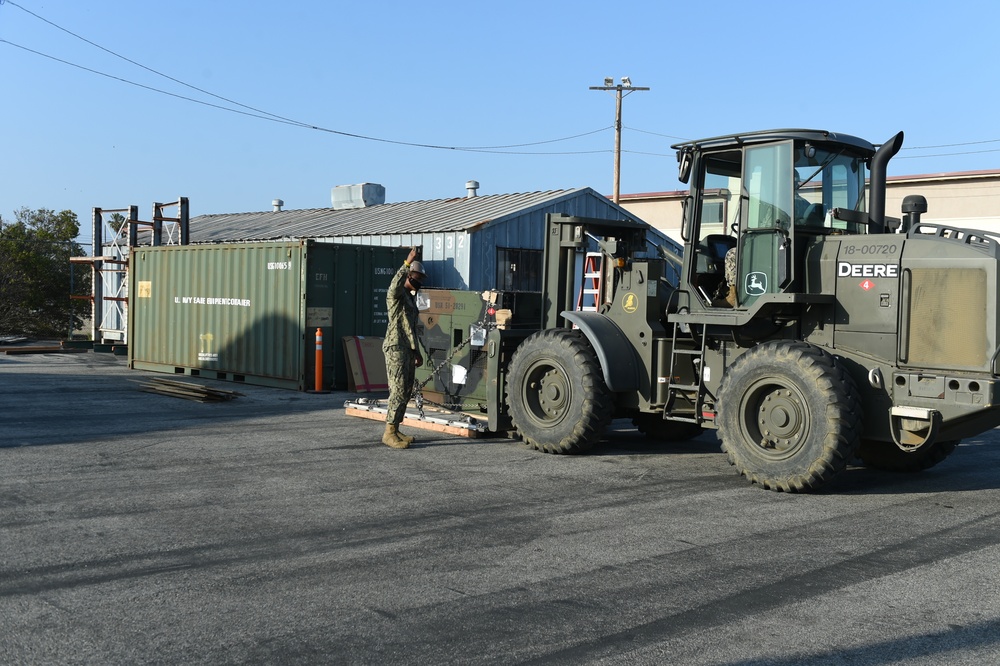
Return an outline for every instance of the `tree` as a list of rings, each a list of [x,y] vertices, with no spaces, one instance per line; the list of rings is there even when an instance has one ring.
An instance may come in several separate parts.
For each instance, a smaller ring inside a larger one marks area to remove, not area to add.
[[[21,304],[26,300],[27,292],[27,280],[23,270],[15,261],[9,250],[9,246],[0,231],[0,332],[15,332],[23,329],[19,321],[21,314]],[[0,219],[0,228],[2,228],[2,219]]]
[[[116,235],[121,235],[122,228],[126,226],[126,218],[120,213],[116,212],[111,214],[107,222],[107,226],[114,231]]]
[[[64,335],[82,325],[84,316],[89,314],[89,304],[84,300],[71,299],[71,295],[89,296],[91,287],[90,271],[71,267],[70,257],[86,256],[83,248],[74,240],[80,232],[76,214],[68,210],[57,213],[48,209],[31,210],[23,208],[16,211],[14,224],[0,222],[0,331],[47,337]]]

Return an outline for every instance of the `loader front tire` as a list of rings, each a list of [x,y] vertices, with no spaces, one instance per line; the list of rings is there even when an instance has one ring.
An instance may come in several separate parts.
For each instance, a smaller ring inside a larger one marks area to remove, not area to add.
[[[720,387],[717,420],[720,439],[731,464],[750,481],[772,490],[793,492],[817,489],[845,468],[857,449],[860,438],[862,414],[855,382],[832,355],[811,344],[794,341],[773,341],[755,346],[739,357],[725,373]]]
[[[597,444],[610,420],[612,408],[611,395],[605,384],[602,371],[593,349],[580,332],[567,329],[547,329],[534,334],[521,343],[511,359],[506,389],[510,418],[520,437],[532,448],[549,453],[578,453],[587,451]]]

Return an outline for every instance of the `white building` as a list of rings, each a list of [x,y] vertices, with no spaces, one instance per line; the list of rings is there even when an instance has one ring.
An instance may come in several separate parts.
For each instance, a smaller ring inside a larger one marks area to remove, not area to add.
[[[921,217],[923,222],[942,224],[991,232],[1000,235],[1000,170],[975,171],[889,177],[887,181],[886,216],[899,218],[903,197],[919,193],[927,199],[928,212]],[[679,242],[683,198],[689,193],[686,189],[662,192],[620,195],[620,206]]]

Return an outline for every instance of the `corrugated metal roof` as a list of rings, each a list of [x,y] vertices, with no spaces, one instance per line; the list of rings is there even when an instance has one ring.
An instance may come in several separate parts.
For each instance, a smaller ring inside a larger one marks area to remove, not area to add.
[[[337,210],[330,208],[207,215],[198,216],[190,220],[190,241],[194,243],[331,237],[468,231],[487,224],[497,222],[510,215],[518,214],[549,205],[561,199],[590,194],[606,202],[606,198],[589,187],[572,189],[510,194],[504,194],[384,204],[355,209]],[[623,214],[632,217],[623,209]]]

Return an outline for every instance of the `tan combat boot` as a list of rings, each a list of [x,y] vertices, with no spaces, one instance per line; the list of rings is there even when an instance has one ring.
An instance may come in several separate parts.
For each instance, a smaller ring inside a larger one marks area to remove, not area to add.
[[[412,444],[415,440],[415,437],[410,435],[406,435],[399,431],[397,425],[397,434],[401,440],[405,441],[408,446]]]
[[[409,444],[406,440],[402,439],[399,434],[396,425],[387,423],[382,439],[383,444],[395,449],[404,449],[408,448]]]

